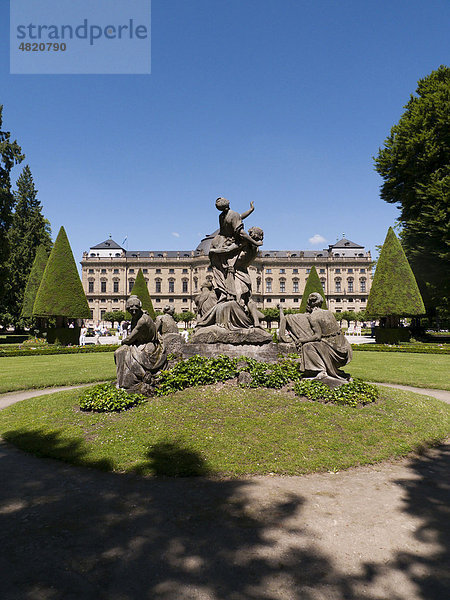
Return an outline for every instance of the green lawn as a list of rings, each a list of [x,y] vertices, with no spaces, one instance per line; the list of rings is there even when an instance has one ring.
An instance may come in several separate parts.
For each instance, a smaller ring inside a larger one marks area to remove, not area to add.
[[[104,353],[80,354],[69,354],[0,358],[0,393],[33,388],[37,389],[42,388],[115,379],[114,357],[112,351]]]
[[[368,381],[394,383],[419,387],[450,390],[450,355],[376,352],[362,352],[354,351],[352,362],[343,369],[354,376]]]
[[[378,403],[357,408],[308,402],[282,392],[264,389],[252,390],[217,384],[183,391],[172,395],[153,399],[124,413],[84,413],[77,408],[81,390],[66,391],[17,403],[0,412],[0,433],[6,440],[27,451],[81,465],[122,472],[156,475],[204,475],[235,476],[273,473],[293,475],[326,470],[338,470],[401,456],[444,439],[450,432],[450,406],[429,397],[387,388],[380,389],[381,396]]]

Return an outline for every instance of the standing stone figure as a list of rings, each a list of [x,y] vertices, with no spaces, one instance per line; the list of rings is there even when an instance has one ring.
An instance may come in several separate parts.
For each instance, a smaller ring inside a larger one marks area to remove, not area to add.
[[[219,216],[219,232],[212,241],[209,255],[213,272],[216,296],[219,302],[236,299],[235,272],[235,266],[243,241],[258,247],[262,245],[262,241],[254,240],[244,229],[243,220],[249,216],[254,210],[253,202],[250,203],[250,209],[242,214],[230,209],[229,200],[220,197],[216,201],[216,207],[221,213]]]
[[[132,316],[131,323],[131,333],[122,341],[122,345],[114,352],[117,374],[117,387],[130,391],[150,394],[153,388],[152,384],[154,376],[158,371],[165,368],[167,361],[166,352],[158,338],[155,324],[147,312],[142,310],[142,302],[137,296],[131,295],[126,304],[126,308]]]
[[[331,311],[320,308],[324,298],[318,293],[313,293],[308,297],[307,308],[307,314],[284,315],[283,309],[280,305],[280,322],[279,335],[281,341],[287,341],[286,331],[288,331],[293,339],[300,354],[300,369],[309,374],[315,375],[315,379],[321,380],[333,387],[346,383],[350,377],[339,369],[351,361],[352,355],[352,350],[351,346],[341,331],[340,327]]]
[[[175,312],[174,306],[166,305],[163,309],[163,315],[159,315],[156,317],[155,324],[157,332],[164,336],[164,335],[169,334],[178,334],[178,328],[173,316]]]

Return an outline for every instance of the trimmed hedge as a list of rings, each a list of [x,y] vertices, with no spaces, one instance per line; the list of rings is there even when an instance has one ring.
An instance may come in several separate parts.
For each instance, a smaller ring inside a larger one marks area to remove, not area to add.
[[[355,351],[378,352],[389,352],[412,353],[437,354],[450,354],[450,347],[424,346],[392,346],[376,344],[352,344],[352,349]]]
[[[40,245],[37,250],[34,260],[26,285],[23,302],[21,316],[23,318],[33,318],[33,309],[36,298],[43,276],[48,259],[48,255],[43,245]]]
[[[147,284],[143,275],[141,267],[138,272],[137,276],[132,289],[130,295],[136,295],[141,300],[142,304],[142,309],[147,311],[150,317],[155,321],[156,315],[148,289]]]
[[[30,356],[49,355],[77,353],[106,352],[114,352],[120,345],[90,345],[88,346],[55,346],[41,347],[34,349],[29,348],[4,350],[0,349],[0,357]]]
[[[371,317],[404,316],[425,314],[425,308],[414,275],[401,245],[392,228],[390,226],[381,250],[368,299],[366,310],[367,315]]]
[[[314,264],[311,268],[308,278],[306,282],[304,290],[300,307],[300,313],[305,313],[306,311],[308,298],[311,293],[317,292],[322,296],[323,300],[321,307],[323,309],[327,309],[327,307],[324,290],[316,270]]]
[[[46,317],[90,318],[90,309],[81,282],[73,255],[65,230],[61,227],[47,262],[37,294],[33,309],[33,316]]]

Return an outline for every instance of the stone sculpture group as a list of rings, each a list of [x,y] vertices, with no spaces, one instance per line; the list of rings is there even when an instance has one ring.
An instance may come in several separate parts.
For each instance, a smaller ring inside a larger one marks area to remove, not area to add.
[[[245,231],[243,221],[255,211],[251,201],[250,209],[242,213],[231,210],[228,199],[218,197],[215,207],[220,211],[218,232],[211,241],[209,256],[213,277],[202,285],[200,294],[195,298],[197,313],[197,325],[189,342],[185,342],[178,333],[178,328],[173,317],[174,308],[168,305],[164,309],[164,314],[157,317],[155,323],[142,307],[141,301],[135,296],[129,297],[126,307],[132,316],[130,334],[115,353],[118,387],[151,395],[153,390],[155,374],[167,367],[167,354],[174,351],[184,358],[197,354],[208,356],[223,354],[235,357],[245,355],[271,362],[276,361],[279,355],[294,352],[299,354],[299,369],[306,375],[322,381],[333,388],[347,382],[350,377],[340,369],[352,359],[352,350],[332,312],[320,308],[323,298],[315,292],[308,297],[307,313],[285,315],[280,304],[279,344],[274,343],[271,334],[260,326],[263,316],[252,297],[251,279],[248,270],[263,243],[264,233],[258,226]]]

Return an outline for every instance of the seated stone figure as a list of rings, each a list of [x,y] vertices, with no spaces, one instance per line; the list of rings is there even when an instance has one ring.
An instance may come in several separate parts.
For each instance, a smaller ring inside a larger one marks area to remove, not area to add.
[[[131,313],[131,333],[122,341],[122,345],[114,352],[117,374],[117,387],[131,391],[146,394],[151,394],[153,388],[152,384],[154,376],[159,370],[164,369],[167,363],[167,357],[166,352],[158,338],[155,324],[147,312],[142,310],[141,300],[137,296],[131,295],[126,304],[126,309]]]
[[[163,309],[163,315],[159,315],[156,317],[155,324],[157,332],[164,336],[164,335],[169,334],[178,334],[178,328],[176,322],[173,317],[175,310],[174,306],[166,305]]]
[[[208,313],[217,303],[217,298],[211,281],[205,281],[201,286],[201,292],[194,299],[197,314],[200,319]]]
[[[289,332],[295,343],[300,355],[300,368],[308,374],[315,375],[315,379],[322,380],[333,388],[348,381],[350,377],[339,369],[349,363],[352,357],[352,350],[351,346],[341,331],[340,327],[331,311],[320,308],[324,298],[318,293],[313,293],[308,297],[307,314],[284,315],[282,308],[280,306],[280,326],[279,335],[281,341],[287,341],[286,331]]]

